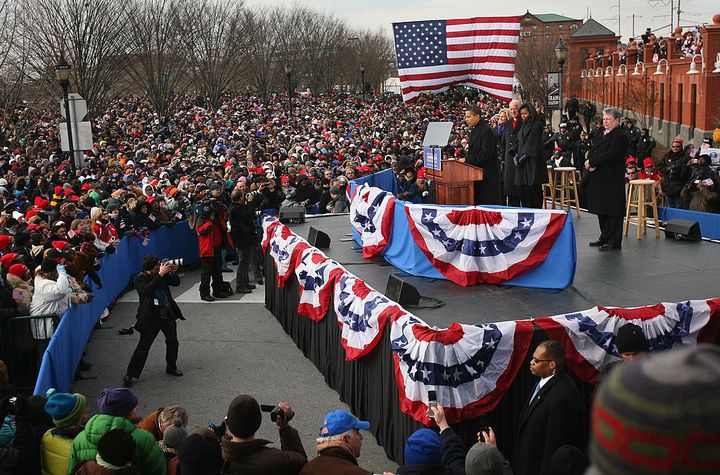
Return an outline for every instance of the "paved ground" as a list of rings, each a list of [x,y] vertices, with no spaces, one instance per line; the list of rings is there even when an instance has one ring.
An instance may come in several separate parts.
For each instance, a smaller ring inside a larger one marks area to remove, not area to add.
[[[199,298],[199,271],[181,275],[181,286],[172,291],[187,320],[179,322],[178,329],[180,344],[179,368],[186,374],[179,379],[164,374],[164,344],[162,334],[156,340],[141,378],[131,389],[139,396],[142,413],[147,414],[158,407],[174,403],[184,406],[188,411],[190,428],[205,426],[210,422],[220,423],[226,414],[227,407],[234,396],[241,393],[252,394],[260,403],[271,404],[287,399],[297,414],[291,424],[299,431],[308,456],[315,457],[314,444],[323,416],[334,408],[348,408],[325,383],[321,374],[302,354],[274,318],[264,307],[264,291],[261,286],[249,295],[234,295],[229,299],[212,303],[202,302]],[[139,338],[137,333],[131,336],[118,336],[116,330],[134,323],[138,294],[132,290],[120,299],[103,329],[95,330],[88,346],[88,358],[95,366],[87,375],[98,376],[93,380],[77,381],[72,389],[88,396],[91,412],[98,410],[94,400],[103,388],[120,386],[128,362]],[[364,432],[365,440],[360,460],[363,467],[378,472],[395,469],[397,465],[390,461],[370,433]],[[277,433],[268,414],[257,436],[280,443]],[[234,278],[234,274],[225,274],[226,278]]]

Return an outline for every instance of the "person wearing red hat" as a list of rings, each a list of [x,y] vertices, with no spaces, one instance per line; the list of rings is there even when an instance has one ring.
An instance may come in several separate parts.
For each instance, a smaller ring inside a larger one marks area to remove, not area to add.
[[[0,253],[4,250],[9,248],[12,242],[12,237],[9,235],[2,234],[4,235],[0,235]]]
[[[7,283],[12,291],[12,296],[17,304],[20,315],[26,315],[30,313],[30,305],[32,301],[34,289],[30,282],[30,274],[28,268],[23,264],[17,263],[10,266],[6,278]]]
[[[2,268],[5,269],[9,269],[16,260],[20,255],[16,253],[11,252],[5,254],[1,257],[0,258],[0,264],[2,264]]]

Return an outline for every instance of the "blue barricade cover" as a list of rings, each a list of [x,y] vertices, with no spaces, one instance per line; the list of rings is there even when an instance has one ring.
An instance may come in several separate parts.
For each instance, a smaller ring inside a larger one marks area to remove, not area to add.
[[[376,187],[389,192],[397,196],[398,190],[396,176],[392,169],[374,173],[357,179],[350,182],[351,188],[351,197],[352,195],[352,191],[355,187],[366,183],[371,186]]]
[[[575,234],[572,213],[566,213],[566,219],[562,230],[545,261],[536,267],[521,275],[503,283],[503,285],[518,286],[547,289],[562,289],[571,285],[574,280],[577,258]],[[383,257],[392,265],[412,275],[437,279],[447,280],[431,263],[416,243],[410,229],[405,209],[406,201],[396,200],[391,234],[389,242],[383,253]],[[363,183],[371,183],[364,177],[351,182],[351,195],[355,187]],[[383,186],[373,185],[385,190],[397,194],[383,177]],[[352,234],[355,242],[361,247],[360,236],[351,225]],[[490,208],[506,208],[501,206],[484,206]],[[397,189],[394,173],[391,178]],[[374,175],[388,172],[384,171]],[[380,181],[375,179],[376,184]]]
[[[705,238],[711,239],[720,240],[720,214],[710,213],[673,208],[659,207],[658,210],[659,219],[662,221],[668,221],[675,218],[695,221],[699,222],[701,235]]]
[[[142,258],[149,254],[155,254],[162,258],[183,258],[186,264],[199,262],[199,251],[196,232],[188,227],[184,221],[171,227],[163,227],[151,233],[147,239],[133,236],[121,239],[115,253],[106,255],[101,258],[101,268],[98,273],[103,285],[102,289],[93,288],[94,300],[90,303],[72,306],[63,316],[44,355],[35,388],[35,394],[44,395],[51,386],[63,392],[70,391],[76,369],[91,333],[101,314],[127,286],[134,275],[141,271]]]

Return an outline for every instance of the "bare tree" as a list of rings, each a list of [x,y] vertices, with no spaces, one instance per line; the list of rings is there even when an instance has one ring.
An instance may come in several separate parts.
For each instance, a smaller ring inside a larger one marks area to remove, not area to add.
[[[289,59],[287,51],[283,51],[283,45],[287,46],[284,36],[288,34],[288,21],[289,15],[286,9],[279,7],[263,8],[254,11],[244,10],[244,19],[247,35],[247,40],[243,54],[247,82],[261,97],[264,102],[268,100],[271,92],[275,90],[276,86],[284,84],[278,80],[284,77],[284,65]]]
[[[244,66],[241,61],[247,38],[245,29],[243,3],[230,0],[202,0],[198,1],[186,0],[180,6],[181,13],[179,17],[183,47],[193,87],[199,89],[209,101],[211,107],[216,109],[220,106],[222,93],[235,87],[240,77]]]
[[[515,71],[519,81],[522,86],[524,93],[523,99],[539,104],[543,104],[543,110],[547,112],[547,97],[548,91],[547,76],[547,72],[553,70],[556,61],[553,47],[549,43],[539,42],[531,42],[528,38],[522,48],[518,48]]]
[[[181,13],[180,4],[171,0],[137,0],[129,4],[124,23],[127,31],[125,47],[127,55],[123,63],[126,77],[149,99],[160,116],[167,116],[172,104],[172,99],[187,71],[187,65],[183,48],[182,30],[179,17]]]
[[[84,0],[24,0],[23,11],[23,34],[33,70],[29,74],[30,78],[45,85],[54,95],[57,88],[55,83],[53,67],[60,54],[64,54],[71,66],[71,81],[74,87],[86,100],[91,111],[100,110],[112,97],[111,91],[121,70],[123,48],[125,43],[122,20],[127,4],[122,0],[95,0],[91,3]]]

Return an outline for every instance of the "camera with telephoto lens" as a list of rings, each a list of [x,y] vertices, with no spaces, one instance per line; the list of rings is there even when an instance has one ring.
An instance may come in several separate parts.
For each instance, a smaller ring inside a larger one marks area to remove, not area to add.
[[[165,263],[169,263],[175,266],[179,267],[183,265],[184,258],[179,258],[177,259],[164,259],[160,262]]]
[[[295,414],[294,411],[291,410],[286,413],[279,405],[277,406],[267,405],[261,404],[260,407],[262,412],[270,412],[271,422],[277,422],[278,416],[282,417],[285,421],[287,423],[291,421]]]

